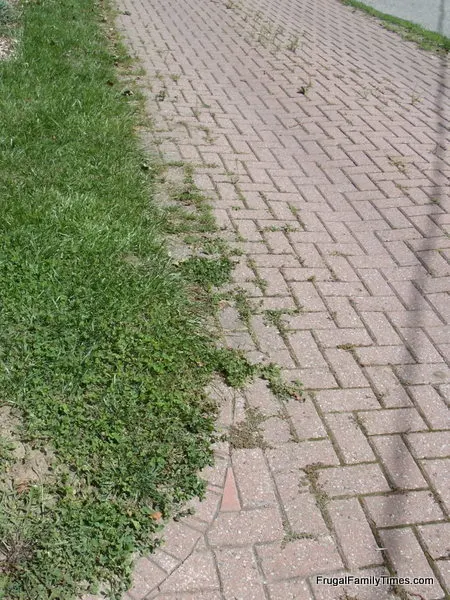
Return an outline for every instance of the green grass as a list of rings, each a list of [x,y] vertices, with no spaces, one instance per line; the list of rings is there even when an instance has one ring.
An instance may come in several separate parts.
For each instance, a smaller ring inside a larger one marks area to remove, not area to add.
[[[100,584],[110,598],[119,598],[129,584],[134,556],[159,545],[163,520],[182,511],[187,500],[205,491],[197,471],[212,462],[215,408],[203,392],[213,373],[220,373],[229,385],[242,388],[253,377],[262,377],[281,399],[300,399],[298,384],[284,383],[276,365],[251,365],[242,353],[215,345],[209,324],[221,294],[215,289],[230,280],[233,253],[217,237],[211,209],[194,184],[192,166],[181,164],[185,175],[181,186],[173,188],[167,207],[156,206],[151,199],[168,174],[170,166],[141,153],[136,133],[145,121],[139,91],[133,84],[133,65],[114,33],[108,6],[94,0],[29,0],[4,23],[18,41],[13,56],[0,63],[0,192],[3,206],[0,215],[0,416],[6,407],[13,415],[0,425],[0,600],[74,600]],[[47,458],[39,478],[17,483],[13,475],[23,449]],[[193,241],[197,254],[176,265],[169,260],[164,239],[170,233]]]
[[[202,392],[213,370],[222,368],[220,359],[206,334],[199,306],[186,292],[186,279],[207,279],[210,285],[222,283],[231,269],[227,261],[219,261],[217,273],[207,262],[190,262],[182,274],[169,261],[162,240],[171,218],[149,200],[156,169],[147,169],[134,132],[139,119],[138,95],[126,96],[114,73],[124,58],[102,29],[102,4],[92,0],[40,0],[22,5],[23,34],[15,58],[0,64],[0,192],[2,198],[0,256],[0,402],[19,411],[24,428],[17,434],[27,446],[50,448],[55,455],[51,476],[18,492],[0,484],[0,598],[7,600],[74,599],[93,582],[107,582],[112,598],[127,586],[134,552],[154,548],[161,528],[155,514],[170,515],[204,487],[196,472],[211,461],[214,410]],[[212,224],[206,213],[197,225],[201,232]],[[0,458],[10,454],[4,442]],[[0,470],[7,474],[9,457]]]
[[[6,23],[10,22],[13,18],[13,10],[10,4],[7,0],[0,0],[0,25],[6,24]]]
[[[10,37],[14,29],[14,25],[16,24],[16,11],[12,5],[6,0],[0,0],[0,37]]]
[[[381,20],[386,28],[390,30],[398,33],[405,39],[416,42],[422,48],[428,50],[450,52],[450,38],[442,35],[436,32],[430,31],[417,24],[379,11],[357,0],[341,0],[344,4],[361,10]]]

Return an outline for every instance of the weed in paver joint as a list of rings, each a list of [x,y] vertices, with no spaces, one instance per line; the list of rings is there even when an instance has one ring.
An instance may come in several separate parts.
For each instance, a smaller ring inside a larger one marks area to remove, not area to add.
[[[361,87],[361,88],[357,90],[357,92],[362,98],[366,100],[368,99],[370,94],[370,90],[369,88]]]
[[[319,474],[318,470],[325,465],[319,462],[308,465],[303,469],[307,476],[310,484],[310,488],[315,497],[317,506],[323,511],[325,508],[329,500],[329,496],[321,487],[319,483]]]
[[[190,243],[193,247],[198,246],[202,253],[209,255],[218,255],[224,258],[234,254],[234,250],[229,248],[226,241],[218,237],[208,237],[207,238],[208,234],[200,234],[202,235],[193,236]]]
[[[263,45],[264,47],[266,43],[273,43],[274,37],[274,30],[270,22],[264,21],[260,26],[257,38],[257,41]]]
[[[271,232],[281,231],[286,233],[299,231],[299,228],[295,226],[290,223],[287,223],[280,226],[273,225],[264,227],[264,231],[273,231]]]
[[[215,139],[212,135],[211,133],[211,129],[209,127],[201,125],[201,126],[197,127],[205,134],[205,142],[209,144],[211,144],[213,143]]]
[[[162,102],[166,99],[167,93],[167,92],[166,88],[162,88],[155,96],[155,100],[158,102]]]
[[[266,322],[275,326],[279,330],[282,335],[286,334],[287,330],[286,325],[283,319],[283,316],[290,315],[297,315],[301,312],[299,308],[293,309],[267,309],[265,312],[265,316]]]
[[[252,315],[255,314],[255,308],[252,303],[246,291],[247,290],[239,289],[234,293],[234,299],[237,310],[242,320],[249,329],[250,325],[250,320]]]
[[[245,412],[245,419],[239,423],[231,426],[229,432],[229,441],[232,448],[237,449],[241,449],[260,448],[264,449],[268,447],[260,430],[260,424],[267,418],[256,408],[247,408]]]
[[[245,196],[238,184],[239,183],[235,183],[235,190],[240,201],[245,205],[246,200],[245,197]]]
[[[391,164],[393,164],[403,175],[406,171],[406,163],[402,157],[400,157],[388,156],[388,159]]]
[[[297,219],[297,221],[300,227],[304,230],[306,230],[306,227],[304,223],[299,216],[301,211],[294,205],[288,202],[288,206],[292,213]]]
[[[285,30],[283,26],[279,25],[275,28],[273,39],[273,42],[276,47],[279,48],[281,47],[281,40],[285,32]],[[276,43],[276,39],[279,38],[280,38],[280,43],[278,44]]]
[[[258,365],[258,373],[260,377],[268,382],[269,389],[281,400],[287,401],[293,399],[300,401],[305,401],[303,386],[301,382],[297,380],[290,382],[285,382],[281,375],[281,370],[279,366],[272,363],[268,365]]]
[[[253,259],[248,259],[247,262],[247,266],[251,269],[252,269],[255,275],[254,281],[263,293],[267,288],[268,286],[268,282],[265,279],[261,278],[258,272],[257,267],[256,261]]]
[[[265,319],[267,323],[273,325],[281,332],[285,332],[285,324],[283,320],[284,313],[286,314],[284,310],[274,309],[269,309],[265,311]]]
[[[394,182],[395,187],[402,191],[406,194],[407,194],[408,186],[403,185],[397,182]]]
[[[235,172],[230,171],[226,171],[226,174],[228,177],[231,184],[236,185],[239,181],[239,174]]]
[[[307,96],[312,86],[312,84],[311,79],[306,85],[300,86],[300,88],[296,92],[302,95]]]
[[[191,508],[187,508],[189,509],[185,509],[177,511],[173,516],[173,521],[177,522],[186,517],[191,516],[195,514],[195,509]]]
[[[310,533],[304,532],[299,532],[289,531],[285,533],[285,534],[281,543],[281,548],[285,548],[287,544],[291,543],[297,540],[308,539],[312,539],[317,540],[318,536]]]
[[[171,206],[167,207],[162,215],[165,223],[165,229],[167,233],[187,233],[192,232],[197,233],[211,233],[217,230],[211,207],[208,203],[204,195],[199,191],[194,182],[193,177],[193,166],[188,164],[181,163],[185,172],[183,184],[173,191],[173,199],[183,205],[189,207],[195,208],[195,213],[188,212],[180,206]]]
[[[337,349],[341,349],[346,351],[350,351],[356,348],[356,345],[351,343],[347,343],[345,344],[341,344],[336,346]]]
[[[300,44],[300,40],[299,36],[293,34],[290,38],[288,43],[286,47],[289,51],[294,52],[297,50]]]
[[[197,163],[193,165],[195,168],[206,169],[216,169],[220,168],[220,165],[217,163]]]
[[[254,364],[250,363],[243,352],[229,348],[218,348],[214,355],[215,370],[221,374],[229,387],[242,388],[255,378],[259,377],[267,382],[269,388],[275,396],[282,400],[286,401],[291,400],[304,401],[304,392],[302,383],[298,380],[290,382],[285,382],[282,377],[280,367],[272,363],[266,364]]]

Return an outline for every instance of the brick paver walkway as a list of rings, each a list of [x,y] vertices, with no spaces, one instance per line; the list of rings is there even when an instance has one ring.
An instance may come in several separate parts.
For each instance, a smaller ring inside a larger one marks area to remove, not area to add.
[[[444,152],[449,121],[443,110],[448,97],[445,59],[425,52],[382,28],[376,21],[333,0],[120,0],[120,25],[147,72],[149,107],[161,151],[170,160],[186,160],[196,165],[196,182],[211,198],[224,236],[239,234],[235,245],[244,250],[233,281],[248,293],[256,308],[248,329],[232,305],[223,310],[222,323],[228,344],[247,350],[254,360],[263,356],[279,364],[287,378],[303,380],[307,400],[280,403],[259,380],[241,395],[216,385],[215,392],[221,399],[221,426],[242,422],[249,407],[258,408],[265,444],[229,450],[225,443],[218,451],[216,466],[205,473],[209,483],[207,498],[194,515],[165,529],[167,544],[152,557],[139,559],[128,599],[189,600],[315,600],[407,598],[443,599],[450,588],[450,482],[449,416],[445,402],[449,395],[449,291],[448,178],[450,167]],[[434,578],[434,584],[405,585],[403,593],[386,586],[321,585],[315,576],[350,573],[361,576],[396,573],[401,576]]]

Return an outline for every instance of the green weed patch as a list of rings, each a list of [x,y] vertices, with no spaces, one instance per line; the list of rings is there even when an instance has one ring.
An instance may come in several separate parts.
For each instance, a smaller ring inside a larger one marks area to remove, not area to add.
[[[145,161],[133,132],[138,119],[137,105],[116,78],[116,68],[124,59],[112,46],[101,26],[102,6],[92,0],[42,0],[22,3],[23,39],[14,59],[0,64],[1,233],[0,250],[0,408],[12,410],[21,422],[11,441],[0,438],[0,597],[9,600],[73,599],[99,580],[108,586],[111,597],[118,597],[129,581],[133,552],[151,549],[158,543],[161,518],[174,513],[188,499],[203,492],[203,484],[195,473],[211,461],[214,410],[202,392],[216,364],[212,343],[205,333],[198,306],[186,293],[185,277],[171,265],[162,242],[168,216],[150,202],[154,170],[141,168]],[[53,451],[41,480],[16,482],[11,475],[11,446],[46,455]],[[220,283],[229,268],[224,262],[217,271],[202,263],[190,264],[189,274],[201,279],[212,275],[211,284]]]

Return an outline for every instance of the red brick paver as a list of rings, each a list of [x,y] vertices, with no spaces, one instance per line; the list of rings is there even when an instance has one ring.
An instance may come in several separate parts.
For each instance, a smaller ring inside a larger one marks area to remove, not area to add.
[[[195,515],[166,527],[166,543],[155,555],[139,560],[128,600],[253,600],[288,600],[416,598],[442,600],[449,592],[449,424],[446,402],[449,391],[449,255],[449,160],[445,153],[449,121],[446,58],[426,52],[381,27],[378,22],[334,0],[119,0],[119,22],[129,45],[144,67],[149,109],[154,120],[154,142],[166,159],[193,163],[197,185],[210,197],[222,234],[243,253],[233,275],[233,285],[246,291],[255,309],[248,329],[233,306],[224,307],[221,322],[227,344],[247,350],[250,358],[277,361],[287,379],[304,381],[306,400],[280,403],[260,380],[239,395],[225,388],[215,392],[221,406],[219,425],[225,429],[243,419],[247,408],[259,408],[266,443],[260,448],[218,449],[216,466],[205,471],[209,492]],[[321,585],[316,576],[341,576],[350,572],[357,576],[392,575],[433,578],[433,584],[403,585],[403,592],[389,586]]]

